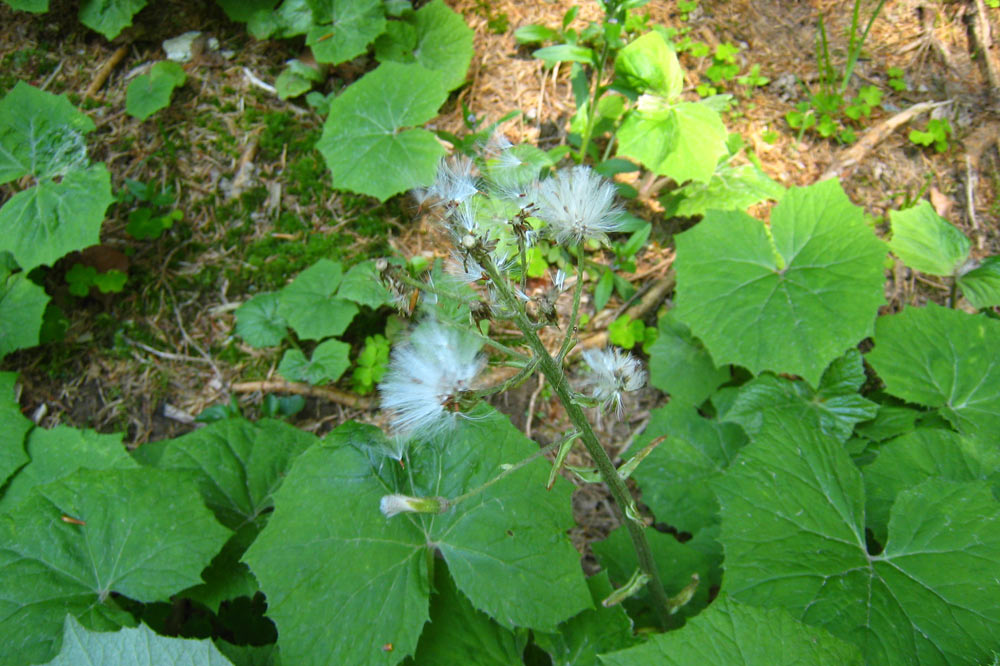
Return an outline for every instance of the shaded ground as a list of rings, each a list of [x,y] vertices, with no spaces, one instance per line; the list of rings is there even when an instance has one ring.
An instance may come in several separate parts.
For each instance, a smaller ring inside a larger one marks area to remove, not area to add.
[[[160,240],[139,242],[124,234],[129,205],[114,205],[102,230],[103,247],[128,268],[129,283],[121,295],[78,299],[67,294],[62,263],[52,271],[46,287],[70,318],[65,341],[14,354],[2,366],[21,373],[21,405],[43,425],[67,424],[128,433],[125,440],[135,445],[188,431],[190,416],[234,398],[250,416],[258,412],[261,392],[233,392],[234,383],[273,378],[280,353],[252,349],[233,336],[233,309],[256,292],[275,289],[320,257],[343,258],[399,253],[433,255],[437,248],[427,222],[413,220],[401,198],[384,204],[332,190],[321,157],[312,149],[323,121],[305,104],[283,102],[252,82],[252,76],[272,84],[286,60],[303,52],[301,40],[257,42],[212,3],[175,0],[152,3],[136,17],[135,26],[110,44],[75,21],[75,2],[56,0],[47,15],[35,16],[0,6],[0,95],[20,80],[72,97],[98,124],[89,142],[94,160],[107,162],[118,190],[126,177],[173,188],[185,218]],[[685,21],[673,2],[650,2],[651,23],[690,29],[690,36],[710,45],[728,41],[741,46],[742,73],[755,63],[772,84],[753,90],[730,84],[740,103],[726,120],[731,130],[740,133],[771,176],[787,185],[810,184],[835,169],[852,199],[877,218],[926,190],[937,210],[973,238],[976,257],[1000,252],[1000,218],[997,138],[1000,133],[1000,90],[989,82],[987,63],[998,58],[997,47],[984,54],[980,11],[989,16],[993,36],[1000,34],[999,13],[974,2],[889,1],[873,28],[856,79],[886,89],[885,109],[878,109],[859,134],[918,102],[951,100],[937,112],[952,118],[958,140],[947,153],[936,154],[909,143],[906,124],[883,138],[855,166],[843,162],[851,147],[808,135],[801,140],[782,118],[806,93],[795,81],[816,82],[815,38],[819,13],[825,15],[836,64],[843,62],[851,1],[705,0]],[[469,73],[471,84],[454,95],[433,125],[452,131],[462,130],[461,102],[489,121],[515,109],[524,112],[502,128],[510,139],[534,141],[546,148],[565,141],[567,120],[574,110],[566,68],[548,71],[513,39],[513,29],[530,22],[557,26],[569,2],[524,3],[465,0],[450,3],[476,31],[476,55]],[[218,39],[228,57],[206,50],[185,68],[189,79],[168,108],[142,124],[124,113],[124,90],[132,77],[163,56],[161,41],[195,28]],[[642,200],[634,211],[655,223],[654,241],[640,254],[636,285],[653,284],[667,274],[671,257],[670,234],[680,222],[664,219],[656,200]],[[529,412],[534,435],[542,442],[554,437],[561,415],[532,382],[500,406],[526,426]],[[375,412],[312,396],[296,424],[321,433],[348,418],[378,420]],[[616,523],[601,492],[589,486],[577,494],[580,541],[602,537]],[[946,286],[898,269],[889,287],[890,307],[947,296]],[[651,388],[637,397],[625,423],[610,425],[606,436],[616,450],[626,446],[661,397]],[[364,57],[330,71],[326,89],[354,80],[373,64]],[[84,93],[120,46],[125,54],[92,100],[83,101]],[[615,302],[583,334],[593,342],[621,310]],[[904,68],[909,90],[897,94],[886,87],[889,66]],[[684,55],[690,89],[710,62]],[[575,25],[600,18],[598,3],[584,2]],[[349,341],[359,345],[365,332],[363,321]],[[658,302],[645,311],[652,324]],[[0,186],[0,203],[12,194]]]

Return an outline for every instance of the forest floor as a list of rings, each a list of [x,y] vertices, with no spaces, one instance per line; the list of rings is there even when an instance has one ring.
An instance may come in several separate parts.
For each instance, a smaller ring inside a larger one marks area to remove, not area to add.
[[[57,264],[45,286],[69,319],[65,339],[7,356],[2,369],[20,372],[21,406],[43,426],[69,425],[125,434],[130,447],[194,429],[193,417],[212,405],[234,402],[249,416],[259,414],[263,394],[246,384],[274,377],[280,352],[252,349],[234,335],[234,309],[254,293],[276,289],[321,257],[351,260],[389,254],[436,256],[434,234],[402,196],[385,203],[335,191],[315,144],[324,120],[302,101],[283,101],[253,81],[273,82],[288,59],[302,55],[302,40],[257,41],[211,2],[172,0],[150,3],[112,43],[78,23],[74,1],[53,0],[49,13],[38,16],[0,6],[0,97],[20,79],[54,93],[67,93],[98,125],[90,140],[92,159],[108,164],[116,191],[129,179],[171,189],[183,218],[158,241],[136,241],[125,233],[130,204],[114,204],[102,229],[102,245]],[[740,75],[756,64],[771,83],[760,87],[723,83],[737,103],[725,118],[730,131],[739,133],[770,177],[787,186],[806,185],[833,176],[884,232],[888,211],[922,196],[973,240],[973,257],[1000,253],[1000,87],[996,78],[1000,48],[1000,10],[987,8],[982,0],[888,0],[868,37],[852,86],[875,85],[884,91],[883,104],[855,127],[861,140],[851,146],[790,129],[784,117],[817,81],[817,25],[823,15],[835,67],[843,68],[853,2],[846,0],[702,0],[694,11],[682,15],[675,1],[649,2],[650,24],[669,25],[710,46],[728,42],[739,47]],[[531,141],[547,148],[565,141],[574,106],[567,68],[548,70],[513,38],[514,29],[533,22],[557,27],[571,1],[449,0],[474,30],[476,53],[465,86],[454,94],[432,126],[463,132],[462,103],[487,123],[519,110],[500,130],[512,141]],[[143,123],[125,114],[125,90],[131,78],[164,56],[162,42],[193,29],[219,41],[221,50],[201,49],[185,67],[188,79],[168,108]],[[631,202],[630,211],[654,223],[653,239],[638,257],[635,286],[670,278],[671,236],[690,222],[667,218],[655,197]],[[317,393],[295,418],[296,425],[320,434],[348,419],[379,422],[371,396],[339,401]],[[123,293],[80,298],[70,295],[60,270],[77,261],[129,273]],[[544,440],[560,415],[533,384],[501,407]],[[888,308],[948,297],[948,287],[897,267],[887,287]],[[601,492],[583,488],[577,497],[578,543],[602,537],[615,522]],[[624,422],[606,425],[609,447],[622,451],[663,396],[649,388],[630,408]],[[947,150],[939,153],[911,143],[908,130],[925,127],[931,114],[950,119],[955,134]],[[375,63],[366,56],[331,70],[328,85],[355,80]],[[582,335],[587,344],[596,344],[623,304],[612,301]],[[712,60],[683,55],[690,95]],[[894,128],[893,117],[926,101],[945,103]],[[601,18],[597,2],[582,2],[574,27]],[[907,90],[889,88],[887,70],[902,68]],[[652,326],[662,298],[644,313]],[[9,187],[0,187],[0,205],[13,194]],[[111,73],[94,91],[102,68]]]

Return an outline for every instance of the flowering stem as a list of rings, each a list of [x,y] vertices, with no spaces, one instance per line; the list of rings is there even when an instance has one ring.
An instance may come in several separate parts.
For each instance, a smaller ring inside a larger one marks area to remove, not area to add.
[[[669,616],[669,600],[664,589],[644,531],[644,526],[630,516],[635,516],[635,503],[625,483],[598,439],[579,404],[574,401],[570,387],[561,363],[553,358],[537,334],[521,303],[504,277],[500,275],[488,252],[481,246],[470,248],[470,253],[487,273],[497,289],[498,294],[514,312],[514,320],[525,336],[525,341],[534,353],[541,371],[564,406],[571,421],[580,433],[580,437],[617,505],[632,541],[641,571],[650,577],[649,585],[655,613],[664,627]]]
[[[584,263],[582,259],[582,246],[577,245],[576,250],[578,271],[577,274],[577,283],[575,286],[571,316],[567,325],[566,333],[557,358],[557,362],[561,365],[566,355],[572,347],[572,341],[577,328],[579,306],[582,293],[584,278]]]
[[[433,294],[439,298],[451,300],[456,296],[406,275],[403,271],[399,271],[392,276],[411,287]],[[531,362],[530,357],[481,333],[476,326],[474,327],[475,333],[486,344],[508,355],[513,358],[526,362]]]

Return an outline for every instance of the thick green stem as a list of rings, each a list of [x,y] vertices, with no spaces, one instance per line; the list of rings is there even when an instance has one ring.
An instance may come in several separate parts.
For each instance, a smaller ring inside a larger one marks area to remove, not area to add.
[[[631,494],[593,430],[580,405],[574,400],[568,381],[560,363],[553,358],[538,336],[520,301],[512,291],[504,277],[500,275],[488,253],[480,247],[470,249],[472,255],[488,274],[496,287],[499,295],[515,312],[514,321],[525,335],[525,339],[538,361],[539,367],[555,393],[563,404],[571,421],[580,433],[581,440],[589,453],[612,496],[627,528],[637,556],[640,570],[650,577],[649,586],[655,611],[661,623],[665,626],[669,613],[669,600],[663,587],[643,526],[635,518],[635,503]]]

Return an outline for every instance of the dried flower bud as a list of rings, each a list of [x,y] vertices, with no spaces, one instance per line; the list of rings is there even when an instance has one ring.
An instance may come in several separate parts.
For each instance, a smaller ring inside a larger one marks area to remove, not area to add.
[[[440,497],[420,498],[397,494],[382,496],[379,504],[380,510],[386,517],[390,518],[401,513],[422,513],[435,514],[442,513],[450,507],[447,499]]]
[[[608,410],[613,407],[619,420],[623,416],[622,393],[637,390],[645,385],[646,374],[637,358],[616,348],[601,350],[590,350],[583,352],[583,357],[592,370],[585,383],[590,389],[591,397],[601,402],[604,410]]]

